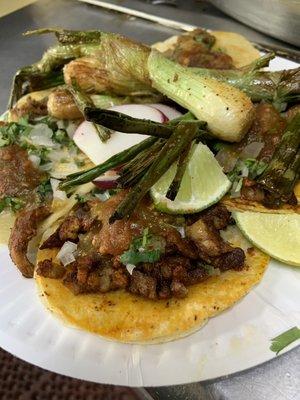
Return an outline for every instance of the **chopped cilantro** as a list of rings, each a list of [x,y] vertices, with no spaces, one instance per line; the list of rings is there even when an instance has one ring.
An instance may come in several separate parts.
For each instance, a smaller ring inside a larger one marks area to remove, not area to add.
[[[28,126],[23,125],[13,122],[0,126],[0,147],[2,147],[14,144],[18,144],[22,135],[26,134],[26,133],[32,129]]]
[[[216,152],[220,151],[221,150],[229,147],[229,145],[222,142],[214,142],[212,145],[213,150]]]
[[[42,165],[46,164],[50,161],[48,156],[51,150],[50,148],[44,147],[40,146],[42,147],[27,147],[28,155],[35,155],[39,157],[41,161],[40,160],[40,165]]]
[[[153,263],[159,260],[161,256],[165,249],[165,241],[162,237],[153,235],[149,231],[149,227],[143,230],[143,235],[138,237],[134,238],[131,244],[129,249],[121,255],[120,259],[122,263],[126,265],[129,264],[136,265],[144,262]]]
[[[272,339],[271,338],[272,343],[270,347],[270,350],[276,353],[276,355],[286,347],[295,341],[300,339],[300,329],[296,326],[292,328]]]
[[[15,212],[24,207],[25,203],[25,201],[21,199],[16,197],[6,196],[0,200],[0,214],[4,209],[9,208],[14,212]]]
[[[263,173],[267,166],[267,165],[265,162],[254,159],[246,159],[244,162],[247,167],[249,171],[249,175],[248,175],[250,179],[254,179]]]
[[[84,166],[85,165],[85,161],[84,160],[80,160],[77,156],[74,160],[75,163],[78,168],[79,166],[79,168]]]
[[[255,179],[264,172],[265,169],[267,165],[265,162],[254,159],[250,159],[243,160],[239,160],[233,170],[227,174],[227,177],[233,182],[241,180],[239,179],[244,177],[248,177],[251,179]]]
[[[76,194],[75,198],[78,203],[85,203],[87,201],[88,197],[85,195]]]
[[[39,196],[41,201],[45,200],[51,193],[52,195],[52,189],[50,181],[50,179],[48,179],[40,184],[37,188],[37,192]]]

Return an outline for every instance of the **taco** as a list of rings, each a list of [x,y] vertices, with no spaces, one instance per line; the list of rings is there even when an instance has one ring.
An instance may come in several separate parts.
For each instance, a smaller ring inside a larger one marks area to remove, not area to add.
[[[177,339],[198,330],[207,320],[233,305],[244,296],[261,280],[270,258],[249,245],[236,228],[230,227],[227,242],[219,234],[220,228],[225,229],[230,220],[230,213],[222,206],[216,206],[190,221],[182,217],[167,215],[154,210],[149,199],[145,199],[128,221],[121,220],[110,226],[107,220],[126,193],[121,192],[104,202],[94,199],[76,206],[47,239],[42,240],[37,260],[35,278],[40,296],[47,308],[66,323],[116,341],[138,343],[156,343]],[[183,237],[178,231],[185,231],[187,236]]]

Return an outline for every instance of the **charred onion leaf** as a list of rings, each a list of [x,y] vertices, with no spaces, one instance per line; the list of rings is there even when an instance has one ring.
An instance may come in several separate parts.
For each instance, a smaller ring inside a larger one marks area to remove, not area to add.
[[[186,108],[191,110],[199,120],[206,120],[211,131],[225,140],[238,141],[245,131],[251,121],[253,104],[245,94],[233,87],[206,76],[196,75],[187,68],[167,59],[157,52],[144,45],[117,34],[105,33],[100,31],[91,33],[78,31],[43,29],[40,33],[55,32],[61,42],[57,45],[50,48],[45,52],[41,60],[27,68],[27,74],[38,72],[47,73],[61,69],[62,65],[68,63],[64,68],[64,76],[66,84],[70,85],[74,77],[81,89],[86,92],[101,93],[108,93],[132,96],[150,94],[159,92]],[[100,77],[95,71],[103,71]],[[185,85],[192,80],[190,86]],[[226,116],[226,125],[223,121]],[[204,101],[205,97],[210,101]],[[81,73],[84,68],[85,74]],[[175,75],[179,78],[174,80]]]
[[[197,134],[197,125],[189,122],[180,122],[176,127],[173,133],[163,146],[162,148],[147,171],[135,186],[131,190],[125,198],[119,205],[115,212],[110,218],[109,222],[112,223],[125,217],[129,217],[140,201],[150,189],[178,158],[185,149],[190,146],[190,144],[195,138]]]
[[[128,265],[126,264],[136,265],[140,263],[153,263],[159,260],[162,254],[164,253],[166,244],[164,238],[154,235],[149,232],[149,228],[145,228],[142,236],[134,238],[131,244],[129,249],[121,255],[120,259],[123,264]]]
[[[294,116],[294,117],[288,124],[279,144],[278,145],[270,162],[262,175],[258,178],[258,182],[265,190],[274,195],[274,197],[281,201],[287,201],[291,196],[293,192],[294,186],[300,171],[300,112]]]
[[[271,338],[272,343],[270,347],[270,350],[276,353],[276,355],[286,347],[292,343],[300,339],[300,329],[296,326],[292,328],[272,339]]]

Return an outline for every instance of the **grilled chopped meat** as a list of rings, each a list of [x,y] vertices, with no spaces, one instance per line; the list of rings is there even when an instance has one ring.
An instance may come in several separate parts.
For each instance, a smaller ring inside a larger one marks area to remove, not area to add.
[[[147,199],[143,201],[130,219],[118,221],[111,225],[107,222],[110,216],[125,194],[119,193],[105,202],[93,200],[82,206],[77,206],[56,231],[42,246],[42,248],[60,245],[67,240],[78,241],[76,261],[64,268],[65,272],[62,278],[63,283],[76,295],[86,293],[103,293],[114,290],[124,289],[132,293],[152,300],[159,299],[167,299],[172,297],[181,298],[187,295],[189,286],[203,281],[210,276],[207,268],[203,267],[203,262],[209,263],[222,271],[230,269],[242,269],[245,257],[243,250],[237,248],[233,248],[220,237],[219,230],[225,228],[231,221],[231,216],[227,209],[221,205],[215,206],[197,215],[198,221],[187,227],[187,232],[190,239],[182,238],[175,227],[184,221],[173,216],[160,213],[154,210],[152,205]],[[146,227],[150,230],[151,234],[163,237],[167,243],[165,252],[157,262],[142,262],[137,264],[130,275],[126,267],[121,261],[121,255],[128,250],[134,238],[141,235]],[[36,268],[39,275],[54,278],[59,275],[61,270],[56,270],[48,259]]]
[[[201,218],[207,222],[208,223],[212,225],[218,230],[224,229],[225,228],[230,224],[231,220],[231,215],[230,213],[225,206],[221,204],[218,204],[206,210],[201,213]]]
[[[242,199],[246,199],[252,201],[263,202],[265,198],[265,194],[263,189],[260,188],[258,184],[254,181],[248,178],[244,178],[243,183],[243,185],[241,191],[241,197]]]
[[[181,298],[186,297],[188,290],[184,284],[178,281],[174,280],[173,282],[172,280],[171,286],[170,286],[172,294],[176,297]]]
[[[286,126],[286,121],[271,104],[261,103],[256,106],[254,119],[250,129],[242,141],[236,145],[237,152],[239,153],[249,144],[253,142],[262,142],[264,146],[256,159],[266,162],[270,161],[277,145],[280,141]]]
[[[21,272],[25,277],[29,278],[33,277],[34,267],[27,257],[27,250],[29,241],[36,235],[38,224],[49,215],[49,208],[46,206],[41,206],[32,210],[30,209],[24,210],[20,212],[13,226],[9,240],[9,246],[10,254],[11,258]]]
[[[145,297],[151,299],[155,299],[156,297],[156,290],[157,282],[156,278],[153,277],[145,274],[137,270],[134,270],[132,274],[129,290],[131,293],[141,295],[139,296]]]
[[[40,247],[40,249],[52,248],[61,247],[65,241],[70,241],[77,242],[79,233],[83,233],[88,232],[91,228],[94,222],[94,218],[91,217],[89,208],[87,204],[84,204],[79,206],[74,209],[72,214],[66,217],[56,231],[45,240]]]
[[[36,273],[41,276],[48,278],[57,279],[61,279],[64,275],[66,271],[64,267],[57,263],[53,263],[52,260],[46,259],[44,260],[39,262],[37,266]]]
[[[120,269],[116,269],[106,261],[103,266],[100,261],[96,266],[85,268],[79,268],[76,262],[72,264],[72,268],[67,271],[63,279],[64,285],[68,287],[74,294],[99,292],[103,293],[114,290],[125,288],[128,286],[129,278],[125,266]]]
[[[17,145],[11,145],[1,148],[0,149],[0,199],[7,196],[11,196],[20,197],[26,199],[30,198],[32,195],[32,190],[39,185],[45,175],[36,168],[28,158],[28,155],[26,151]]]
[[[117,221],[113,224],[109,224],[109,218],[125,195],[125,192],[121,192],[105,202],[96,201],[90,202],[92,215],[102,223],[102,229],[93,237],[93,246],[102,254],[109,254],[115,256],[120,255],[129,248],[133,238],[142,234],[144,228],[148,227],[154,235],[158,235],[164,238],[169,246],[174,246],[179,253],[190,258],[197,258],[197,253],[190,241],[182,237],[176,228],[176,217],[169,216],[154,210],[153,206],[148,199],[144,200],[137,208],[130,219],[125,219]]]
[[[59,229],[59,238],[60,238],[62,242],[64,242],[68,240],[72,241],[73,240],[77,240],[79,231],[80,231],[80,227],[81,227],[79,218],[74,215],[69,215],[63,222]]]
[[[195,223],[187,228],[187,234],[195,243],[197,245],[200,257],[207,262],[217,267],[222,271],[229,269],[239,269],[243,268],[245,257],[243,250],[238,248],[234,248],[222,239],[219,233],[219,226],[225,227],[223,223],[220,222],[222,218],[217,219],[217,212],[214,207],[209,210],[204,212],[203,216]],[[216,208],[223,212],[222,208]]]
[[[206,31],[199,29],[195,29],[195,30],[186,34],[179,36],[175,45],[172,49],[166,51],[165,55],[169,58],[176,61],[182,65],[190,67],[198,67],[218,69],[227,69],[234,68],[233,65],[232,58],[228,55],[224,53],[211,50],[215,42],[215,38]]]

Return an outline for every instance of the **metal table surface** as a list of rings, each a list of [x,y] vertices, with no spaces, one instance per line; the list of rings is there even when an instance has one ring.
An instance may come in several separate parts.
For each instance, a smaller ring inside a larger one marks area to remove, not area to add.
[[[21,33],[27,30],[40,27],[55,26],[77,29],[98,29],[119,32],[147,43],[163,40],[169,36],[177,33],[175,30],[152,23],[108,11],[71,0],[40,0],[40,1],[0,19],[0,52],[1,56],[0,69],[0,112],[4,111],[6,107],[11,80],[14,73],[18,68],[39,59],[43,51],[54,39],[50,36],[44,36],[28,38],[22,38]],[[300,399],[300,347],[267,363],[232,376],[210,381],[186,385],[167,387],[139,389],[140,394],[148,399],[197,400],[296,400]],[[206,2],[201,2],[178,0],[179,8],[161,5],[154,6],[148,2],[135,0],[122,0],[113,2],[176,20],[208,28],[240,32],[254,41],[281,46],[290,47],[281,42],[266,36],[226,16]]]

